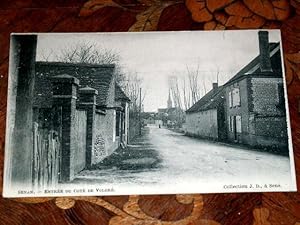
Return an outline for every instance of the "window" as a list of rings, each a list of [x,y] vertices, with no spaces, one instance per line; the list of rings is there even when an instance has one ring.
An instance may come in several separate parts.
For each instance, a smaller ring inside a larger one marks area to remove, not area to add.
[[[237,133],[241,133],[242,131],[241,120],[241,116],[236,116],[236,131]]]
[[[229,107],[240,106],[240,93],[239,88],[236,88],[232,89],[229,93],[228,100],[229,98]]]
[[[232,91],[232,106],[240,106],[240,95],[239,88],[234,88]]]
[[[242,131],[241,116],[229,116],[228,120],[229,126],[229,130],[230,132],[234,132],[241,133]]]

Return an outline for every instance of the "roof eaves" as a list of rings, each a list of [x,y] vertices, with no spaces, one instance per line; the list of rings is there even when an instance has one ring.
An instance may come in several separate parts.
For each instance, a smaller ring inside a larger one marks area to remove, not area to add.
[[[224,88],[224,84],[223,86],[219,86],[217,90],[213,90],[213,89],[204,96],[199,100],[191,107],[187,110],[186,109],[186,113],[193,113],[201,111],[204,111],[202,110],[205,105],[209,104],[211,99],[215,98],[217,96],[218,98],[219,93],[221,93]]]

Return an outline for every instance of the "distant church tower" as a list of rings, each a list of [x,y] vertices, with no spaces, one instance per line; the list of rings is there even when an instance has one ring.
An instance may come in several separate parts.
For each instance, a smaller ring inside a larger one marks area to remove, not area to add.
[[[172,102],[170,93],[170,89],[169,91],[169,95],[167,103],[167,107],[168,109],[172,108]]]

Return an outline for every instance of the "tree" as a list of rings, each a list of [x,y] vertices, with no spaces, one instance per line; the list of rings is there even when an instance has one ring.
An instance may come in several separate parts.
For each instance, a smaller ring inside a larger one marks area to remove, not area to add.
[[[69,46],[68,48],[62,49],[56,54],[52,49],[48,55],[42,53],[41,56],[43,61],[50,61],[50,60],[69,63],[79,63],[96,64],[100,65],[105,64],[114,64],[115,66],[116,81],[121,87],[126,79],[126,75],[123,73],[121,64],[120,62],[121,58],[119,53],[113,49],[101,48],[95,43],[93,43],[82,41]]]
[[[71,45],[66,48],[61,50],[56,54],[52,51],[46,56],[42,55],[43,61],[50,61],[50,59],[61,62],[72,63],[85,63],[98,65],[109,64],[115,64],[115,79],[117,83],[122,89],[131,101],[130,108],[130,120],[131,131],[136,134],[135,130],[140,129],[141,125],[140,121],[137,120],[137,118],[141,113],[141,104],[142,106],[146,94],[145,90],[141,88],[143,82],[136,72],[124,73],[123,67],[121,64],[121,58],[119,53],[113,49],[101,48],[95,43],[91,43],[84,41]]]
[[[181,98],[181,94],[179,90],[179,88],[178,77],[174,75],[173,75],[169,77],[169,89],[171,92],[174,104],[174,106],[181,109],[182,107]]]
[[[124,73],[123,68],[121,64],[121,59],[120,55],[116,50],[112,49],[102,48],[97,45],[99,44],[81,41],[67,47],[69,48],[62,49],[56,54],[52,51],[47,55],[42,55],[42,59],[45,61],[50,61],[50,59],[55,61],[71,63],[84,63],[100,65],[105,64],[114,64],[115,66],[116,81],[125,92],[131,100],[135,108],[139,103],[139,91],[142,85],[142,80],[136,72],[130,72],[126,74]],[[143,96],[142,101],[145,97],[145,90],[142,96]]]
[[[175,107],[179,107],[184,110],[188,109],[198,101],[199,101],[201,97],[207,93],[207,82],[211,83],[214,80],[210,78],[212,77],[207,77],[207,71],[200,71],[200,64],[198,63],[196,67],[193,67],[186,65],[186,71],[179,74],[175,72],[169,76],[169,88],[171,92]],[[211,74],[214,78],[215,75],[218,83],[219,78],[219,68],[217,68],[217,71],[212,71]]]
[[[82,41],[84,42],[79,42],[72,45],[68,46],[68,48],[62,49],[57,53],[55,54],[52,50],[47,56],[43,55],[42,56],[43,60],[48,62],[50,58],[55,59],[53,60],[61,62],[78,63],[101,64],[119,64],[120,60],[120,56],[119,53],[112,49],[108,49],[99,47],[96,43],[92,43],[86,42]]]
[[[126,76],[122,83],[122,88],[131,101],[131,103],[129,109],[129,121],[130,119],[129,126],[129,132],[130,139],[131,139],[137,135],[141,135],[142,122],[141,118],[142,110],[143,103],[146,95],[146,89],[142,88],[143,84],[143,79],[139,76],[137,72],[128,72],[130,73],[126,73]]]
[[[187,75],[189,83],[189,85],[191,96],[191,103],[192,105],[196,103],[201,97],[201,91],[199,79],[199,64],[198,62],[197,69],[193,71],[192,72],[186,64],[187,70]],[[202,83],[203,83],[205,92],[206,92],[205,83],[203,80]]]
[[[123,81],[122,86],[124,90],[124,91],[127,95],[130,98],[132,107],[131,107],[134,111],[138,111],[139,105],[141,104],[142,106],[146,95],[146,89],[141,87],[143,86],[143,79],[139,76],[137,72],[130,72],[128,73],[127,73],[125,78]],[[140,96],[141,94],[141,98],[140,100]],[[142,91],[141,93],[139,92]]]
[[[168,77],[169,89],[171,93],[174,104],[175,109],[172,115],[168,115],[168,116],[170,120],[172,120],[176,123],[172,126],[178,127],[181,127],[185,119],[184,110],[182,107],[182,93],[179,88],[180,84],[180,81],[176,75],[172,75]]]
[[[191,103],[190,96],[188,88],[187,80],[185,76],[183,76],[182,79],[182,89],[183,99],[184,109],[186,110],[190,107]]]

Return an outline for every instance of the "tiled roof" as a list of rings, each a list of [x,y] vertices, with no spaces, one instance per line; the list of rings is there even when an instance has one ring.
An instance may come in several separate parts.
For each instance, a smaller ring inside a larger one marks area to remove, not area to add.
[[[216,108],[220,102],[224,99],[224,92],[223,94],[224,87],[222,86],[219,87],[211,90],[191,107],[185,112],[188,113],[192,113],[206,110],[214,108]]]
[[[34,100],[34,106],[41,107],[50,107],[52,104],[52,85],[49,78],[58,75],[63,74],[67,74],[75,77],[80,80],[79,86],[84,87],[88,86],[93,88],[97,90],[98,94],[96,98],[96,103],[99,105],[106,105],[107,101],[107,98],[111,82],[113,81],[114,65],[97,65],[74,63],[50,62],[36,62],[36,69],[35,85],[34,90],[36,98]]]
[[[234,76],[228,81],[225,85],[240,78],[241,77],[248,74],[251,70],[251,73],[252,74],[256,73],[260,73],[260,62],[259,55],[258,55],[244,67]],[[280,55],[280,48],[279,43],[270,43],[270,53],[274,52],[272,53],[275,53],[271,55],[271,60],[272,68],[278,66],[273,64],[277,64],[276,59],[274,58],[278,56],[278,52]]]
[[[178,109],[177,107],[176,107],[170,107],[172,108],[167,108],[167,113],[173,113],[179,110]]]
[[[259,56],[257,56],[244,67],[234,76],[227,82],[222,86],[218,87],[218,89],[216,90],[212,90],[209,92],[204,96],[190,108],[186,111],[186,113],[190,113],[207,110],[210,109],[215,108],[224,101],[224,88],[231,83],[249,74],[257,74],[261,73],[260,68],[260,61]],[[277,60],[279,55],[279,59],[280,57],[280,48],[279,43],[270,43],[270,52],[272,68],[275,68],[278,73],[274,73],[274,76],[281,76],[281,65]]]
[[[158,111],[160,113],[166,113],[168,109],[166,108],[159,108]]]
[[[118,84],[115,84],[115,99],[118,100],[122,100],[130,102],[130,100]]]
[[[176,107],[172,107],[170,108],[160,108],[158,109],[158,113],[171,113],[169,114],[174,113],[180,109]]]

